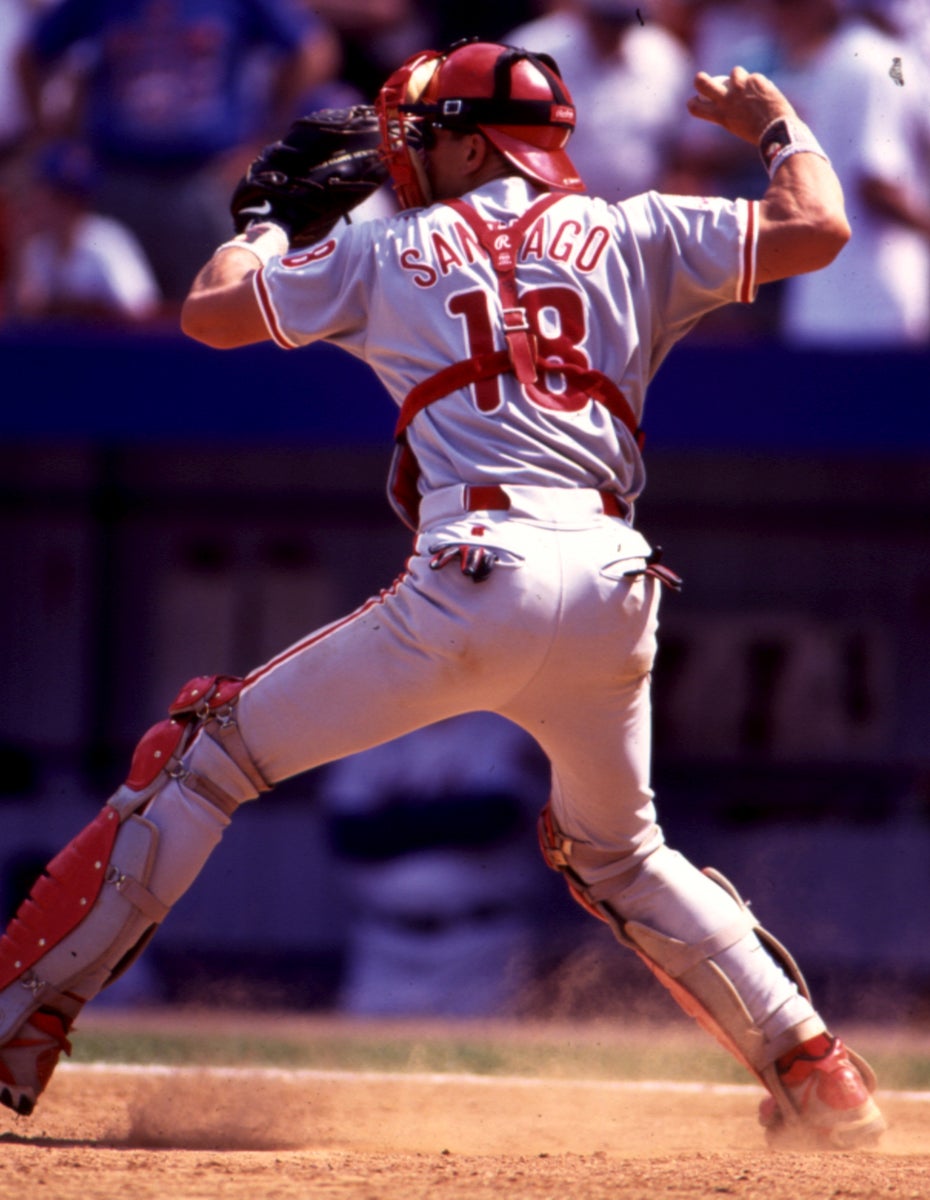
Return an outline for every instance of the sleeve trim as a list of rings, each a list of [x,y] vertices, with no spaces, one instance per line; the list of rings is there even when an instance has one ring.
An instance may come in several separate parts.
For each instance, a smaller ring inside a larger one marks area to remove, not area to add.
[[[273,341],[280,347],[284,349],[298,349],[298,344],[290,339],[285,333],[273,304],[265,278],[265,268],[261,267],[253,276],[253,288],[264,322]]]
[[[752,303],[755,299],[758,287],[757,276],[758,200],[740,201],[746,207],[741,250],[741,265],[737,293],[737,298],[740,303]]]

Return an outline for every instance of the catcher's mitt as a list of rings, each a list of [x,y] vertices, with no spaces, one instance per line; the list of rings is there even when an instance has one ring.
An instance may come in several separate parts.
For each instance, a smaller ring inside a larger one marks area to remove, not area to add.
[[[282,139],[265,147],[251,165],[233,193],[230,206],[237,234],[254,224],[269,219],[285,229],[293,246],[309,245],[325,237],[336,223],[376,190],[387,179],[387,170],[380,153],[381,138],[377,116],[372,106],[358,105],[347,108],[322,110],[297,119]]]

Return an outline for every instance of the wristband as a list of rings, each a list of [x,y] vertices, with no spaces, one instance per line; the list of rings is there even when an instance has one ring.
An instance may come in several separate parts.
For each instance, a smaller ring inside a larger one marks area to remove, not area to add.
[[[283,227],[273,222],[264,222],[250,226],[247,230],[217,247],[214,254],[230,248],[242,249],[252,253],[264,267],[272,258],[285,254],[289,248],[289,238]]]
[[[782,116],[774,119],[764,130],[759,141],[759,151],[764,166],[771,180],[785,161],[795,153],[812,153],[829,162],[827,155],[808,126],[797,119]]]

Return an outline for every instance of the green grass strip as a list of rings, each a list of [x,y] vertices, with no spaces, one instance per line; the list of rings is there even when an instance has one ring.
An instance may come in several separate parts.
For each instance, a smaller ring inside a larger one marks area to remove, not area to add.
[[[276,1035],[267,1031],[198,1032],[107,1029],[101,1022],[75,1036],[73,1061],[196,1066],[244,1066],[356,1071],[451,1073],[538,1078],[617,1080],[668,1079],[714,1083],[746,1083],[748,1074],[712,1041],[689,1043],[676,1036],[666,1043],[659,1032],[640,1042],[592,1038],[589,1033],[574,1039],[570,1032],[560,1037],[548,1034],[536,1040],[525,1034],[510,1041],[505,1035],[421,1036],[414,1030],[364,1036],[354,1029],[342,1034],[333,1028],[298,1036]],[[854,1045],[876,1068],[882,1088],[930,1091],[930,1048],[920,1040],[916,1046],[879,1039],[873,1047],[859,1039]]]

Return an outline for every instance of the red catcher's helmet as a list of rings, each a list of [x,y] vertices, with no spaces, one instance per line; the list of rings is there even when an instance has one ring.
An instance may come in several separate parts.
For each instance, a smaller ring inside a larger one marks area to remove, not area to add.
[[[583,191],[584,185],[564,148],[576,123],[574,105],[553,58],[510,46],[474,41],[455,45],[445,54],[429,51],[410,58],[384,85],[377,100],[387,160],[396,192],[403,208],[429,203],[429,189],[416,148],[431,125],[455,131],[479,130],[523,175],[552,190]]]

